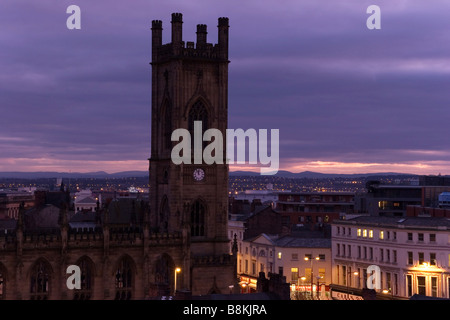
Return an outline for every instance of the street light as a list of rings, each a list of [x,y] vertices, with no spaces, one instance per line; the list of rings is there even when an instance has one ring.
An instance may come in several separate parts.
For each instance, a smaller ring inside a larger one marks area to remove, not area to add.
[[[310,278],[311,282],[310,286],[311,288],[311,299],[313,299],[313,266],[312,262],[313,264],[313,260],[311,257],[311,259],[307,256],[305,256],[304,260],[306,261],[310,260],[311,264],[310,262],[311,269],[310,267],[311,271],[311,280]],[[316,260],[317,260],[321,259],[318,257],[313,258]],[[312,258],[312,253],[311,256]]]
[[[174,296],[176,295],[177,285],[177,274],[181,272],[181,267],[180,269],[179,267],[175,269],[174,274]]]

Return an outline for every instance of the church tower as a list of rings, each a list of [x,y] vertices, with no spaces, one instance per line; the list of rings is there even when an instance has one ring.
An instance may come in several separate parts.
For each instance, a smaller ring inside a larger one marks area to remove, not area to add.
[[[228,196],[228,166],[225,162],[225,154],[223,164],[194,163],[194,156],[192,152],[190,163],[175,164],[171,158],[172,148],[180,142],[171,140],[172,132],[176,129],[187,129],[191,134],[192,151],[194,148],[194,122],[201,121],[201,132],[214,128],[222,131],[224,151],[226,147],[228,80],[228,18],[218,18],[218,43],[213,45],[207,41],[207,26],[202,24],[197,25],[196,42],[184,42],[182,38],[183,16],[179,13],[173,13],[171,24],[171,43],[162,44],[162,20],[152,20],[152,112],[150,172],[150,224],[154,231],[166,233],[180,232],[185,235],[188,248],[183,262],[184,271],[187,267],[191,271],[183,275],[185,286],[195,293],[203,294],[222,291],[234,282],[231,275],[232,269],[227,261],[229,257],[229,240],[227,236]],[[202,149],[210,142],[202,142]]]

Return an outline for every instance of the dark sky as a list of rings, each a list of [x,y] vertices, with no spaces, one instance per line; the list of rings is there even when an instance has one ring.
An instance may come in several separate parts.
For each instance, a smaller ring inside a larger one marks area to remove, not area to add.
[[[353,173],[390,171],[426,174],[450,174],[450,1],[446,0],[376,0],[296,0],[278,1],[158,0],[108,1],[2,0],[0,18],[0,171],[64,171],[69,172],[147,170],[150,152],[151,70],[151,20],[163,20],[163,43],[170,42],[171,12],[183,12],[183,41],[195,41],[196,24],[208,24],[208,42],[217,43],[217,18],[224,16],[230,18],[229,128],[280,129],[280,168],[297,172],[308,170],[320,172]],[[71,3],[81,7],[81,30],[68,30],[66,9]],[[366,7],[376,3],[381,9],[381,30],[368,30]]]

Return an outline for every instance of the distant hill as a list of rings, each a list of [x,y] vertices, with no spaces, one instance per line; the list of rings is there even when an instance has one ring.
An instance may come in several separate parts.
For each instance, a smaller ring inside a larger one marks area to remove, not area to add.
[[[362,174],[329,174],[307,171],[298,173],[294,173],[289,171],[281,171],[283,170],[277,172],[276,177],[293,178],[326,179],[324,178],[335,178],[339,177],[344,178],[357,178],[375,176],[419,176],[414,174],[399,173],[391,172],[368,173]],[[237,171],[231,172],[230,170],[230,176],[260,176],[260,172],[241,171]]]
[[[114,173],[109,173],[102,171],[98,171],[96,172],[83,173],[73,172],[0,172],[0,178],[38,179],[41,178],[116,178],[139,177],[148,177],[148,171],[126,171]],[[418,175],[411,174],[388,172],[357,174],[329,174],[307,171],[296,173],[281,170],[276,173],[275,177],[292,178],[301,178],[318,179],[342,177],[345,178],[357,178],[375,176],[416,176]],[[259,172],[245,171],[230,171],[230,177],[239,176],[261,176]],[[265,176],[269,178],[273,176]]]
[[[0,172],[0,178],[11,178],[28,179],[51,178],[116,178],[139,177],[144,177],[148,176],[148,171],[128,171],[113,173],[107,173],[103,171],[99,171],[97,172],[82,173],[76,172],[19,172]]]

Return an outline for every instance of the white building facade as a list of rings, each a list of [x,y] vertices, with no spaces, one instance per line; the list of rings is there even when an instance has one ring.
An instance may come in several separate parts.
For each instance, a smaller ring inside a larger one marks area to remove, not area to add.
[[[291,297],[298,298],[294,297],[296,293],[311,298],[311,291],[314,299],[327,299],[329,286],[331,282],[331,239],[321,238],[300,238],[289,236],[268,235],[264,233],[256,237],[249,239],[243,240],[238,252],[237,271],[241,281],[241,292],[252,292],[256,289],[258,276],[260,272],[281,274],[286,277],[286,282],[291,283]]]
[[[332,257],[333,261],[332,284],[332,296],[336,299],[362,299],[366,288],[376,290],[375,299],[409,299],[415,295],[426,296],[438,298],[450,298],[450,220],[443,218],[417,217],[387,217],[361,216],[354,219],[334,221],[332,225]]]

